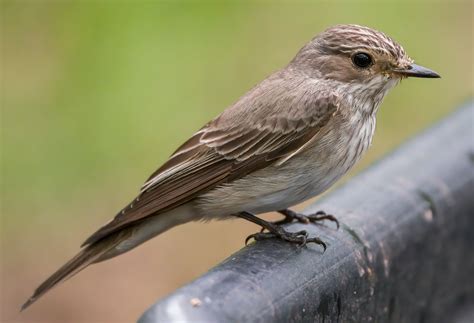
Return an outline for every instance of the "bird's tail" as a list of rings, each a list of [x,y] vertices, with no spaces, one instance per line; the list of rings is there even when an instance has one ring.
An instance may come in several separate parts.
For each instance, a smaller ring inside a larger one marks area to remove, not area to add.
[[[122,240],[124,232],[123,231],[116,234],[113,234],[105,238],[83,248],[79,253],[60,268],[47,279],[36,289],[31,297],[22,305],[21,310],[22,311],[32,304],[48,291],[60,283],[70,278],[91,264],[107,259],[110,252],[114,253],[115,248]]]

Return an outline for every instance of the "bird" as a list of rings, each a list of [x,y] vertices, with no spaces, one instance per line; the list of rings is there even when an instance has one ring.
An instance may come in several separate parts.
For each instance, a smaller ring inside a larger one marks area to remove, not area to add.
[[[400,44],[382,32],[363,26],[351,24],[342,24],[330,27],[317,35],[301,48],[289,64],[270,75],[200,129],[179,147],[162,166],[157,169],[142,186],[138,195],[112,219],[89,237],[82,245],[79,253],[56,271],[37,288],[20,310],[25,309],[52,288],[92,264],[104,261],[128,251],[173,227],[191,221],[240,218],[253,222],[265,230],[248,236],[256,240],[275,238],[299,245],[314,243],[327,247],[318,237],[308,237],[307,231],[289,232],[281,224],[296,221],[305,223],[329,220],[339,223],[334,216],[321,212],[305,215],[293,211],[289,208],[324,192],[352,167],[370,147],[376,124],[376,114],[385,95],[403,79],[409,77],[440,78],[438,73],[414,63]],[[284,220],[271,222],[258,218],[259,213],[277,211],[285,216]]]

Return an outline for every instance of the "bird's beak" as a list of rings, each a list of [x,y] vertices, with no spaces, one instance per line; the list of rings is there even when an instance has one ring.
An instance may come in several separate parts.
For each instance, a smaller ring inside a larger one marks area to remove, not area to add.
[[[409,77],[431,78],[440,78],[441,76],[435,72],[429,69],[415,64],[412,64],[406,68],[399,69],[397,68],[392,70],[394,73],[402,76]]]

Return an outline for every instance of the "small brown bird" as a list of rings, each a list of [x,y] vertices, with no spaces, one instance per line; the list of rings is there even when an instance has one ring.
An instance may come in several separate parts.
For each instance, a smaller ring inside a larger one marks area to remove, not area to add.
[[[335,221],[334,217],[323,212],[305,216],[287,209],[325,191],[357,162],[370,145],[376,124],[376,113],[384,97],[403,77],[439,78],[435,72],[414,64],[400,45],[384,34],[369,28],[356,25],[338,25],[328,29],[314,38],[302,48],[288,65],[268,77],[198,131],[187,141],[146,181],[137,197],[111,220],[85,241],[80,252],[38,287],[21,309],[26,308],[54,286],[74,275],[89,265],[114,257],[177,225],[190,221],[239,217],[254,222],[268,231],[249,236],[257,240],[274,237],[302,245],[312,242],[326,246],[318,237],[309,237],[305,231],[287,232],[279,225],[294,220],[307,223],[327,219]],[[273,223],[262,220],[254,214],[277,211],[285,215],[285,220]]]

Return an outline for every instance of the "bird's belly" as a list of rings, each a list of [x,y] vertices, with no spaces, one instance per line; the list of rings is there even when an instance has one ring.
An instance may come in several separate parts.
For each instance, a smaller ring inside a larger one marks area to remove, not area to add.
[[[339,131],[334,130],[326,134],[314,145],[303,152],[291,158],[281,165],[275,165],[264,168],[235,181],[219,186],[200,197],[196,202],[197,208],[201,210],[204,217],[218,217],[232,214],[246,210],[255,213],[263,213],[288,208],[320,194],[325,191],[350,169],[359,159],[369,146],[373,132],[372,128],[358,127],[349,134],[344,128]]]
[[[258,171],[241,179],[237,180],[232,183],[221,186],[207,193],[198,199],[196,204],[202,211],[203,216],[212,218],[234,214],[243,211],[247,211],[258,214],[278,210],[285,209],[302,202],[323,192],[333,183],[329,178],[336,180],[338,176],[330,174],[324,174],[304,166],[303,168],[295,169],[286,169],[284,170],[280,167],[273,167]]]

